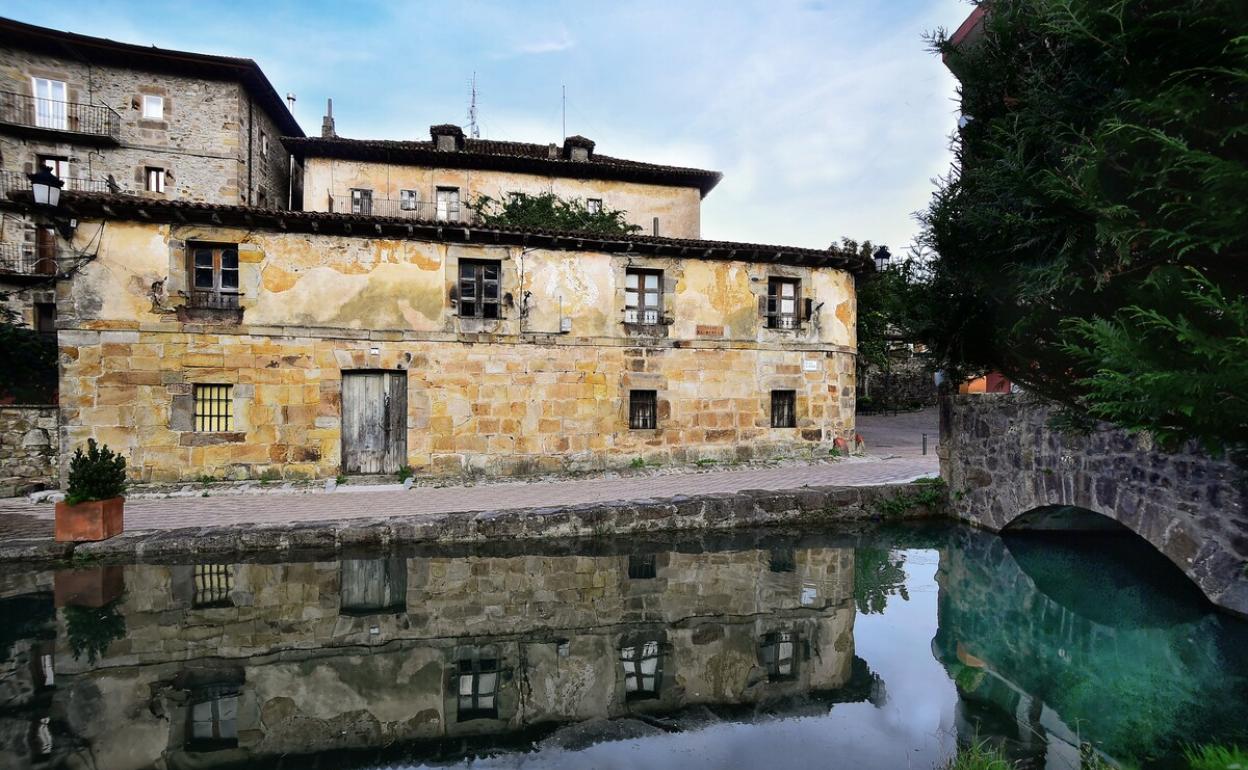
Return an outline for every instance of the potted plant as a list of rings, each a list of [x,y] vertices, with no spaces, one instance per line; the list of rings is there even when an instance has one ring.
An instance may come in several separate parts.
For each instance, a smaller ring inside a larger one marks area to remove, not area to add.
[[[90,438],[86,454],[80,446],[75,452],[70,461],[66,499],[56,504],[55,517],[55,540],[60,541],[94,541],[107,539],[121,533],[123,529],[123,494],[126,484],[125,459],[105,446],[99,446]]]

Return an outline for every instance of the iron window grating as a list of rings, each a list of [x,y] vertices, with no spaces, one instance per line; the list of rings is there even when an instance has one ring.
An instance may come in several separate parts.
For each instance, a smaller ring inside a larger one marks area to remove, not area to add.
[[[631,390],[629,396],[629,428],[638,430],[653,429],[657,428],[657,390]]]
[[[232,385],[212,384],[195,384],[194,390],[195,428],[196,432],[233,432]]]
[[[771,395],[771,428],[796,428],[796,390],[772,390]]]
[[[457,720],[461,722],[476,719],[498,719],[497,698],[500,674],[499,662],[497,658],[473,658],[460,660],[457,665]]]
[[[233,588],[233,572],[230,565],[222,564],[196,564],[194,568],[194,590],[192,606],[198,608],[229,606],[233,603],[230,595]]]

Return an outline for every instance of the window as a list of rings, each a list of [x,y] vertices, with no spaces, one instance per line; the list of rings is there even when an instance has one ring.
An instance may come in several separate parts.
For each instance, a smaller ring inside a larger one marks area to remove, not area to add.
[[[793,572],[796,566],[795,561],[795,554],[793,549],[773,549],[770,551],[769,566],[769,570],[776,573]]]
[[[237,747],[237,719],[238,691],[232,687],[226,686],[203,689],[196,693],[189,712],[189,734],[188,747],[194,750],[211,750]]]
[[[459,316],[464,317],[472,317],[488,319],[499,319],[500,275],[502,263],[495,261],[461,260],[459,264]]]
[[[631,390],[629,394],[629,428],[638,430],[653,429],[657,428],[657,392],[653,390]]]
[[[796,665],[797,635],[791,631],[766,633],[760,648],[760,661],[763,667],[767,672],[770,681],[781,681],[794,679],[796,675]]]
[[[165,191],[166,173],[164,169],[153,167],[145,167],[146,190],[151,192],[164,193]]]
[[[35,126],[43,128],[63,130],[68,129],[67,100],[68,95],[66,82],[42,78],[32,78],[32,89],[35,102]]]
[[[56,307],[55,303],[49,302],[36,302],[33,304],[34,316],[34,328],[37,333],[55,335],[56,331]]]
[[[586,208],[588,213],[592,215],[600,214],[603,209],[603,204],[602,199],[591,198],[586,200]]]
[[[656,578],[657,574],[656,558],[654,554],[648,554],[644,555],[630,555],[628,559],[628,577],[631,579],[652,579]]]
[[[768,327],[780,329],[795,329],[798,325],[798,291],[799,283],[796,279],[782,278],[770,278],[768,287],[767,310]]]
[[[196,384],[193,391],[195,427],[196,432],[229,432],[233,431],[232,410],[232,385]]]
[[[268,157],[269,147],[268,134],[261,130],[260,135],[260,146],[259,151],[262,158]]]
[[[416,211],[418,208],[419,198],[416,190],[400,190],[400,209],[404,211]]]
[[[62,180],[68,180],[70,172],[68,157],[64,156],[38,155],[37,158],[37,167],[49,169],[55,175]]]
[[[499,680],[499,667],[497,658],[474,658],[459,660],[457,668],[457,687],[458,699],[457,720],[462,722],[477,719],[494,719],[498,718],[497,695]]]
[[[163,103],[163,97],[154,95],[144,95],[142,98],[142,118],[149,120],[163,120],[164,116]]]
[[[522,202],[526,197],[526,193],[519,191],[510,191],[506,193],[506,204],[510,205],[510,204]]]
[[[192,608],[228,607],[234,605],[230,594],[233,587],[233,569],[231,565],[221,564],[198,564],[193,567],[194,589]],[[196,405],[199,403],[197,386]],[[211,387],[229,387],[227,386],[207,386]]]
[[[372,189],[351,188],[350,192],[351,196],[351,213],[356,214],[371,215],[372,211]]]
[[[771,395],[771,428],[796,428],[796,394],[794,390],[772,390]]]
[[[662,271],[650,270],[628,269],[625,276],[625,323],[657,324],[660,322],[662,307]]]
[[[436,191],[436,220],[441,221],[458,221],[459,215],[459,189],[450,187],[438,187]]]
[[[620,648],[620,660],[624,674],[626,700],[636,700],[657,698],[661,687],[661,641],[654,639],[627,643]]]
[[[233,309],[238,308],[239,284],[239,264],[237,247],[233,245],[192,244],[190,248],[192,256],[192,288],[191,307]]]

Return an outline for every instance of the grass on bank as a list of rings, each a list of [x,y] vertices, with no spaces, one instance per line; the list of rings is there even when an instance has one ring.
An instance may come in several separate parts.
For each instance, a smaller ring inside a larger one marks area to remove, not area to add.
[[[1248,770],[1248,753],[1236,746],[1208,745],[1186,749],[1185,757],[1189,770]],[[940,766],[940,770],[1017,770],[1018,765],[1006,759],[1000,750],[978,741],[969,746],[959,748],[958,752],[944,764]],[[1094,757],[1092,763],[1082,766],[1086,768],[1107,768],[1108,764]]]

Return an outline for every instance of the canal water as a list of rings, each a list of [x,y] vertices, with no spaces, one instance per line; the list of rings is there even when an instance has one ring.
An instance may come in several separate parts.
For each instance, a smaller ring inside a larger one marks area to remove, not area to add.
[[[1168,562],[1130,535],[997,536],[949,524],[793,535],[775,531],[650,541],[636,538],[305,556],[287,561],[86,565],[70,571],[0,568],[0,768],[648,768],[929,768],[943,764],[959,746],[987,740],[1031,768],[1077,768],[1094,755],[1116,767],[1181,767],[1184,746],[1212,741],[1248,743],[1248,626],[1212,610]]]

